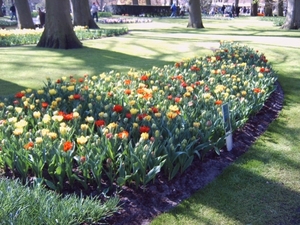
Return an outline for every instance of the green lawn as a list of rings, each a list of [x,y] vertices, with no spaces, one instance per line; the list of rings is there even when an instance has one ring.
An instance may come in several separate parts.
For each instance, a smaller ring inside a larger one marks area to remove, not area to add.
[[[299,116],[300,108],[300,68],[299,64],[300,46],[300,31],[282,31],[270,21],[262,21],[258,18],[243,17],[232,20],[203,20],[205,29],[195,30],[186,28],[187,19],[154,19],[153,23],[141,24],[124,24],[115,26],[129,26],[129,34],[119,37],[106,38],[95,40],[83,41],[84,48],[73,50],[60,50],[40,49],[33,46],[28,46],[5,48],[0,49],[1,60],[0,69],[0,96],[12,94],[25,88],[40,88],[47,77],[56,78],[63,76],[81,76],[85,74],[96,75],[102,72],[113,70],[127,72],[129,68],[148,69],[154,66],[161,66],[172,63],[181,59],[201,55],[205,56],[218,46],[219,40],[231,40],[243,43],[265,54],[273,66],[278,71],[279,81],[283,88],[285,96],[284,107],[278,119],[273,122],[266,133],[260,137],[250,150],[229,167],[216,179],[210,184],[182,203],[171,211],[156,218],[151,224],[227,224],[266,224],[300,224],[300,120]],[[103,27],[108,27],[113,25],[99,24]]]

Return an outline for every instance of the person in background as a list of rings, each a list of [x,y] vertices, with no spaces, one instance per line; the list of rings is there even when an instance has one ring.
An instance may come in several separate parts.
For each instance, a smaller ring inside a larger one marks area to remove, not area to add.
[[[223,16],[225,13],[225,5],[223,5],[221,9]]]
[[[45,23],[46,14],[44,10],[43,11],[40,7],[38,8],[38,12],[40,23],[40,25],[39,25],[41,28],[44,27]]]
[[[232,4],[231,9],[231,17],[233,18],[235,14],[235,12],[236,8],[235,10],[235,6],[236,5]]]
[[[240,7],[235,7],[235,13],[236,17],[239,17],[240,9]]]
[[[182,17],[186,16],[185,15],[185,12],[186,10],[184,5],[183,4],[180,8],[180,13],[178,14]]]
[[[171,8],[172,13],[170,17],[176,17],[177,15],[177,7],[175,3],[173,3],[170,8]]]
[[[91,9],[91,14],[94,20],[96,17],[96,22],[98,22],[98,5],[97,7],[95,2],[93,2]]]
[[[6,7],[3,2],[1,9],[4,17],[5,15],[6,17]]]
[[[11,7],[10,6],[11,15],[11,19],[12,21],[14,16],[17,21],[16,10],[15,6],[13,3]]]

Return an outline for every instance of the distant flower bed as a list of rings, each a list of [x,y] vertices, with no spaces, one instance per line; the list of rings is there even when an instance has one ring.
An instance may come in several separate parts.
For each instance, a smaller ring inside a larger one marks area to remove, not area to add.
[[[40,38],[43,31],[43,29],[37,29],[39,28],[35,29],[20,29],[10,30],[0,29],[0,47],[5,47],[21,45],[36,44],[37,44]],[[102,29],[88,29],[88,27],[78,26],[77,25],[74,29],[76,34],[79,39],[79,40],[96,39],[103,37],[114,36],[125,34],[128,32],[128,28]]]
[[[152,22],[152,20],[147,18],[103,18],[99,19],[99,22],[102,23],[111,24],[130,23],[148,23]]]
[[[202,157],[209,151],[213,150],[219,154],[219,150],[224,146],[225,134],[222,116],[222,105],[228,102],[233,131],[243,125],[250,115],[259,111],[268,97],[275,88],[274,84],[277,78],[274,71],[269,64],[264,54],[253,50],[246,46],[235,43],[221,42],[220,49],[210,56],[186,59],[161,68],[155,67],[148,71],[139,71],[131,70],[124,74],[113,71],[96,75],[85,75],[79,78],[71,77],[63,77],[57,80],[48,79],[44,87],[37,91],[29,89],[21,91],[11,98],[0,100],[0,161],[16,176],[24,180],[30,176],[44,183],[50,188],[60,192],[65,188],[79,187],[85,190],[91,187],[100,189],[116,184],[121,186],[127,184],[144,185],[154,179],[161,172],[170,179],[183,172],[191,165],[195,157]]]
[[[0,28],[2,28],[10,26],[16,26],[17,25],[17,21],[15,20],[5,19],[1,19],[0,22]]]

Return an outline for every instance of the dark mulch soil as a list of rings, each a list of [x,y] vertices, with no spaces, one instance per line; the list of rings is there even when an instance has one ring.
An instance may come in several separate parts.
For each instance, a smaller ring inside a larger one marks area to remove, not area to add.
[[[105,221],[109,224],[120,225],[131,224],[142,225],[149,224],[152,219],[158,215],[169,210],[178,204],[183,200],[189,197],[196,191],[202,188],[214,179],[229,165],[249,149],[249,148],[261,134],[265,132],[268,126],[278,115],[283,106],[284,93],[279,83],[277,82],[277,88],[265,103],[264,107],[255,116],[251,117],[243,128],[233,133],[233,149],[229,152],[224,149],[219,156],[215,154],[208,154],[204,161],[195,160],[191,167],[180,176],[171,181],[169,181],[163,177],[159,176],[154,184],[150,184],[143,188],[136,189],[128,187],[123,187],[119,197],[122,205],[120,211],[116,213]]]

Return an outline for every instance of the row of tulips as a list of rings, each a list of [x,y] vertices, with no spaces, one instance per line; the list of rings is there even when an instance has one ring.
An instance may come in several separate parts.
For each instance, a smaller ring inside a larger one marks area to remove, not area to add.
[[[39,28],[35,29],[25,29],[19,30],[21,29],[10,30],[0,29],[0,47],[5,47],[21,45],[36,44],[39,42],[43,29],[37,29]],[[73,28],[75,32],[77,37],[81,40],[94,39],[98,39],[104,37],[116,36],[120,35],[125,34],[129,31],[127,28],[105,29],[88,29],[88,27],[77,26]]]
[[[220,47],[212,56],[190,58],[177,62],[173,65],[166,65],[162,68],[154,67],[148,71],[136,71],[132,68],[126,75],[113,71],[95,76],[85,75],[79,78],[66,77],[53,81],[49,78],[43,88],[35,91],[30,89],[19,92],[13,97],[4,99],[0,104],[0,133],[1,147],[0,158],[8,169],[24,180],[30,175],[43,180],[51,189],[62,191],[67,185],[71,187],[78,184],[87,190],[91,185],[101,189],[105,185],[123,185],[127,184],[144,185],[153,180],[160,173],[172,179],[179,173],[183,173],[191,164],[195,157],[203,157],[209,150],[219,151],[224,145],[225,135],[222,118],[221,105],[228,102],[233,131],[242,126],[250,115],[259,111],[274,88],[274,84],[277,79],[264,54],[237,43],[221,42]]]
[[[116,24],[125,23],[123,24],[130,23],[148,23],[152,22],[152,19],[144,18],[103,18],[99,20],[100,23],[111,24]]]

